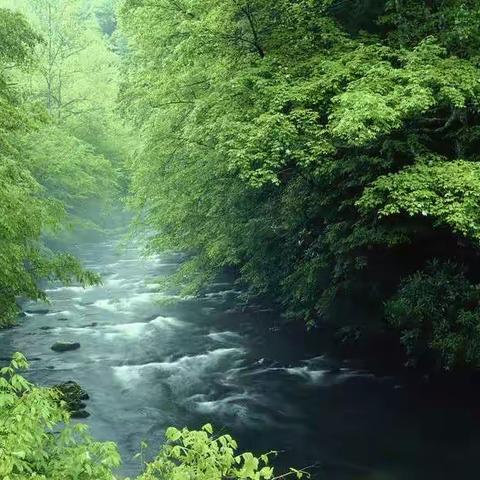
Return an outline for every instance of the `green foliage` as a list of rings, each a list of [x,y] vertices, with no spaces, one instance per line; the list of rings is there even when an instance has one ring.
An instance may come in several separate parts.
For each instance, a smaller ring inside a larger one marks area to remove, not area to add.
[[[77,281],[86,284],[99,282],[97,276],[83,270],[78,262],[69,255],[55,254],[44,246],[40,240],[43,233],[57,230],[64,220],[68,204],[62,202],[66,199],[54,195],[50,189],[64,178],[70,177],[69,160],[64,157],[63,171],[50,155],[40,157],[35,154],[29,155],[24,143],[37,134],[42,117],[34,106],[24,102],[16,84],[11,80],[34,59],[34,48],[40,38],[28,26],[23,17],[8,10],[0,9],[0,24],[5,25],[8,37],[0,36],[0,49],[3,55],[0,59],[0,167],[0,326],[8,325],[14,321],[18,311],[17,298],[29,298],[35,300],[45,300],[45,295],[39,287],[39,281],[44,278],[61,280],[67,283]],[[85,182],[75,184],[71,182],[70,194],[86,186]],[[101,163],[95,162],[94,172],[98,173]],[[37,144],[45,141],[46,137],[42,135]],[[84,195],[91,195],[93,186]],[[75,173],[80,173],[83,166]]]
[[[141,144],[131,162],[131,204],[139,213],[138,223],[154,233],[151,249],[171,248],[189,251],[193,258],[176,279],[196,289],[226,266],[235,266],[254,294],[269,294],[285,305],[290,315],[313,323],[320,318],[335,320],[339,326],[369,331],[383,330],[383,305],[403,280],[434,258],[474,258],[479,239],[478,164],[480,106],[478,1],[332,1],[188,0],[170,1],[123,0],[119,22],[129,44],[120,96],[122,112],[141,130]],[[473,284],[478,279],[472,269],[466,275]],[[369,317],[361,326],[351,320]]]
[[[0,61],[4,64],[7,62],[22,63],[31,59],[33,50],[40,39],[32,30],[30,26],[22,15],[18,14],[14,14],[4,9],[1,9],[0,18],[0,43],[2,46],[0,53]]]
[[[17,372],[28,367],[25,357],[16,352],[9,366],[0,369],[0,475],[3,480],[115,480],[114,469],[120,465],[120,458],[116,445],[111,442],[97,442],[89,434],[85,425],[71,423],[63,401],[58,398],[58,391],[34,386]],[[242,480],[271,480],[282,478],[308,478],[309,474],[303,470],[292,469],[279,477],[274,477],[274,468],[270,466],[269,459],[274,452],[256,457],[251,452],[237,453],[237,442],[229,435],[213,436],[213,426],[207,424],[200,431],[181,430],[171,427],[166,430],[166,442],[153,462],[145,463],[144,471],[136,480],[222,480],[226,478]]]
[[[480,365],[480,292],[477,286],[469,282],[460,268],[456,264],[432,262],[424,271],[419,271],[402,281],[398,293],[386,303],[386,313],[388,321],[401,333],[401,342],[405,346],[409,361],[413,363],[421,362],[425,365],[432,364],[438,369],[469,366],[476,367]]]
[[[44,127],[25,136],[23,152],[33,175],[43,187],[45,194],[61,205],[68,215],[66,219],[70,225],[74,222],[85,225],[92,215],[91,211],[96,209],[107,208],[109,203],[115,198],[116,190],[116,173],[108,159],[97,153],[92,145],[81,140],[56,126],[52,125]]]
[[[480,211],[478,207],[480,199],[480,163],[460,160],[445,163],[438,160],[418,164],[404,169],[399,173],[381,177],[365,190],[364,194],[357,204],[364,210],[375,210],[380,217],[384,217],[405,213],[411,216],[423,216],[433,218],[437,225],[447,225],[455,232],[462,235],[480,241]]]
[[[86,426],[81,424],[74,425],[70,424],[68,414],[59,404],[56,391],[36,387],[24,379],[16,370],[28,367],[25,357],[16,353],[9,367],[0,368],[0,477],[5,480],[24,480],[28,479],[49,480],[114,480],[112,469],[119,465],[120,459],[116,446],[112,442],[97,443],[88,435]],[[65,424],[61,431],[57,431],[61,423]]]
[[[225,478],[239,479],[266,480],[274,478],[274,468],[269,466],[269,455],[262,455],[259,459],[249,452],[236,455],[237,443],[230,435],[224,435],[214,438],[212,425],[208,424],[199,431],[191,431],[185,428],[181,431],[171,426],[166,432],[167,443],[162,449],[159,455],[154,461],[147,465],[144,474],[140,476],[138,480],[155,480],[159,479],[178,480],[189,478],[200,480],[221,480]]]
[[[108,200],[116,199],[118,185],[114,185],[122,176],[121,169],[123,161],[133,143],[128,137],[129,131],[123,124],[115,110],[118,87],[119,58],[111,39],[101,32],[101,11],[113,12],[112,2],[92,2],[72,0],[44,0],[24,1],[0,0],[0,5],[4,4],[23,13],[31,23],[42,40],[35,49],[35,62],[29,73],[28,80],[23,75],[18,76],[24,98],[30,103],[41,104],[49,113],[49,124],[45,131],[31,138],[27,147],[33,155],[45,156],[46,150],[51,155],[59,154],[55,163],[72,164],[72,178],[77,174],[73,170],[88,149],[91,154],[99,155],[95,168],[88,160],[82,168],[92,177],[111,180],[107,189],[104,185],[96,185],[96,204],[107,208]],[[91,220],[86,212],[77,201],[75,208],[77,216]],[[58,144],[65,138],[65,150],[51,148],[53,136]],[[77,142],[77,146],[72,149],[69,158],[65,157],[66,146]]]
[[[380,18],[380,22],[385,25],[394,27],[389,33],[389,40],[396,45],[414,45],[429,35],[433,35],[441,40],[442,44],[459,56],[466,57],[478,55],[480,44],[479,28],[480,16],[479,6],[477,0],[445,0],[431,2],[427,1],[407,0],[397,1],[391,0],[386,3],[386,13]]]

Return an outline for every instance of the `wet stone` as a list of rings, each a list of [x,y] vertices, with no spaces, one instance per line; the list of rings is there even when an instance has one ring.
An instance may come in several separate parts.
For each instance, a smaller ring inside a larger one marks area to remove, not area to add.
[[[79,349],[81,345],[77,342],[55,342],[51,347],[52,350],[58,352],[63,352],[75,350]]]
[[[71,412],[71,418],[76,419],[81,419],[86,418],[90,416],[90,414],[88,411],[84,410],[77,410],[79,411],[75,411]]]
[[[89,399],[89,394],[77,383],[73,381],[68,381],[64,383],[55,385],[53,387],[59,394],[60,400],[66,403],[66,407],[70,413],[72,418],[87,418],[90,414],[85,409],[87,405],[83,402]]]

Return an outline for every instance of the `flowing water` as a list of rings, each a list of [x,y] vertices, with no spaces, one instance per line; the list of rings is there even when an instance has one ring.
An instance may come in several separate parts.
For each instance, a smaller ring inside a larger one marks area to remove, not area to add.
[[[276,315],[269,311],[243,312],[238,307],[238,293],[231,283],[217,283],[201,298],[182,299],[157,291],[155,279],[175,271],[182,259],[181,255],[167,254],[143,259],[140,244],[119,249],[120,237],[108,242],[78,245],[75,252],[87,266],[103,275],[104,286],[92,288],[49,286],[50,306],[27,304],[28,317],[17,327],[0,333],[0,355],[7,358],[13,351],[23,351],[31,361],[30,379],[48,385],[70,380],[78,381],[90,394],[88,423],[97,439],[117,441],[125,460],[122,473],[133,475],[140,470],[134,457],[143,439],[156,448],[162,441],[165,428],[171,425],[195,428],[210,420],[219,430],[234,433],[243,449],[252,449],[258,453],[274,449],[280,451],[280,464],[301,467],[314,464],[313,478],[333,480],[434,480],[475,478],[480,445],[479,418],[474,408],[460,408],[454,401],[426,402],[395,378],[376,375],[312,351],[300,337],[292,337],[276,327]],[[60,340],[81,342],[81,349],[72,352],[56,353],[49,347]]]

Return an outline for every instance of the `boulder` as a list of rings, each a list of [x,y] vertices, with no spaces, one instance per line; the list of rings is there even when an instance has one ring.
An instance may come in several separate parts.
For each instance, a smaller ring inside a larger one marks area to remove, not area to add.
[[[87,418],[90,414],[85,409],[86,405],[83,401],[89,399],[88,393],[77,383],[73,381],[68,381],[64,383],[55,385],[53,387],[59,394],[59,398],[66,403],[66,407],[70,413],[72,418]]]
[[[86,418],[90,416],[90,414],[88,411],[84,410],[75,410],[77,411],[72,411],[70,417],[76,419],[82,419]]]
[[[76,342],[55,342],[51,347],[52,350],[58,352],[63,352],[75,350],[80,348],[80,343]]]
[[[53,387],[66,397],[71,398],[75,398],[81,400],[88,400],[90,395],[84,390],[82,388],[79,384],[75,382],[70,380],[70,381],[55,385]]]
[[[80,400],[77,400],[73,401],[68,405],[70,411],[71,410],[73,412],[85,409],[87,405],[83,402]]]

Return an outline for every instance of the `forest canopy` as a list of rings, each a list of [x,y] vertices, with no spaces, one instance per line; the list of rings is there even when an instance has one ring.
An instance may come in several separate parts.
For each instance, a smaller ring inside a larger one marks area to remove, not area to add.
[[[141,132],[142,146],[130,162],[132,206],[142,211],[141,222],[158,233],[151,240],[151,249],[180,249],[194,254],[178,276],[178,281],[195,291],[225,267],[235,267],[253,295],[267,295],[281,304],[291,318],[302,318],[310,324],[331,323],[347,338],[362,339],[393,330],[404,346],[410,363],[450,368],[480,363],[480,312],[477,293],[480,183],[478,162],[480,78],[479,74],[480,6],[477,1],[259,0],[228,2],[220,0],[126,0],[121,7],[120,24],[130,46],[120,92],[121,109]],[[455,298],[441,315],[430,315],[417,291],[427,291],[432,304]],[[470,294],[454,291],[461,284]]]

